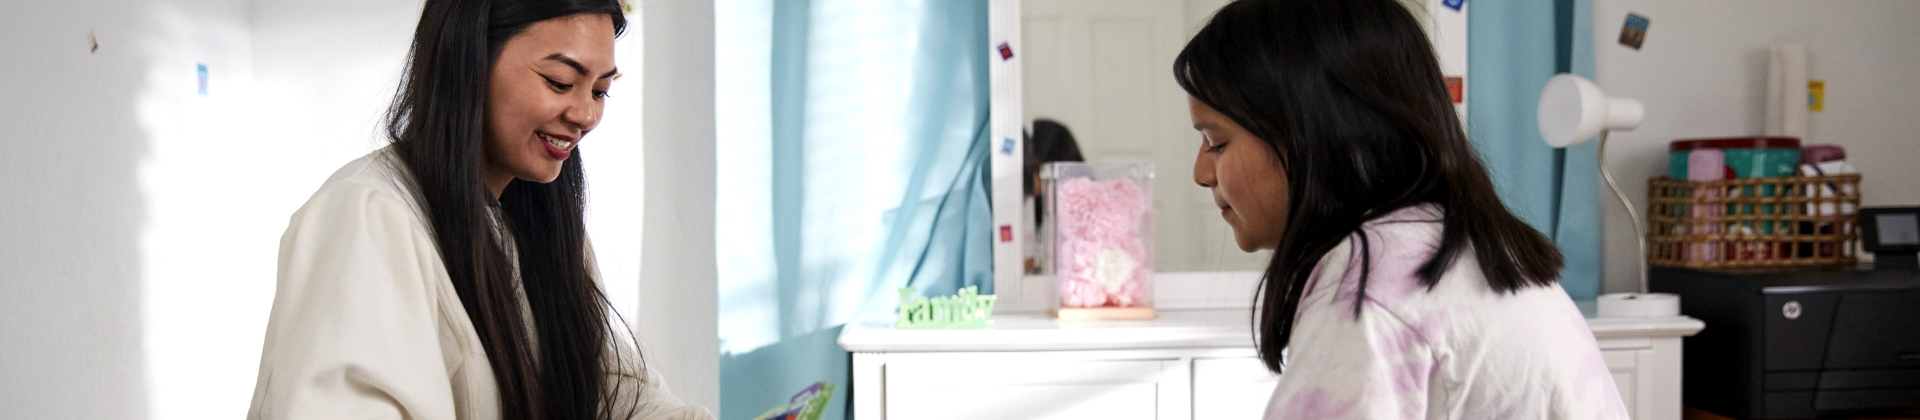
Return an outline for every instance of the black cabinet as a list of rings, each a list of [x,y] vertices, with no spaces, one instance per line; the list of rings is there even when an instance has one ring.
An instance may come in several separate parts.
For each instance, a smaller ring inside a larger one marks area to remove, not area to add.
[[[1739,274],[1672,268],[1654,268],[1650,281],[1653,291],[1680,294],[1682,313],[1703,321],[1708,326],[1699,334],[1686,338],[1683,365],[1683,398],[1685,405],[1736,418],[1769,419],[1811,418],[1818,414],[1920,411],[1920,271],[1805,271]]]

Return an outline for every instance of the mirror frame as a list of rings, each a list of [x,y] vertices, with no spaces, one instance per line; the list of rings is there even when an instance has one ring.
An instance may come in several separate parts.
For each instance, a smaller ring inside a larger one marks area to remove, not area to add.
[[[1043,312],[1053,307],[1056,293],[1052,276],[1025,275],[1022,238],[1029,236],[1021,221],[1025,121],[1023,106],[1021,39],[1021,0],[988,0],[988,33],[990,92],[989,150],[990,156],[994,290],[999,313]],[[1252,302],[1251,294],[1263,273],[1256,271],[1218,272],[1155,272],[1155,308],[1160,309],[1246,309]],[[1467,44],[1467,6],[1463,0],[1452,0],[1459,10],[1448,5],[1449,0],[1400,0],[1411,7],[1427,10],[1422,21],[1440,59],[1443,75],[1460,78],[1458,99],[1455,104],[1458,116],[1466,122]],[[1221,293],[1245,289],[1248,294]],[[1170,75],[1165,82],[1173,83]]]

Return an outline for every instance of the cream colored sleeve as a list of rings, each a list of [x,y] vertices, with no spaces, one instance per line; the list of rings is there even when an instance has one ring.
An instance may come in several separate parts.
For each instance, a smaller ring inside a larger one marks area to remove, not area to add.
[[[617,392],[608,407],[612,418],[626,418],[632,420],[712,420],[717,417],[706,408],[687,404],[673,395],[669,390],[664,379],[652,367],[645,364],[627,325],[616,323],[609,328],[613,332],[606,363],[610,370],[607,386]],[[590,237],[586,241],[588,264],[603,291],[606,280],[598,268],[598,262]]]
[[[615,344],[617,361],[612,365],[618,368],[610,374],[609,387],[616,387],[617,392],[610,406],[614,418],[624,418],[632,420],[712,420],[717,417],[705,408],[687,404],[671,394],[665,381],[652,366],[643,366],[644,362],[632,348],[631,343],[617,338]]]
[[[448,358],[442,348],[438,280],[446,275],[433,243],[406,202],[371,185],[349,181],[324,187],[294,215],[281,240],[276,291],[249,419],[456,419],[456,399],[450,386]]]

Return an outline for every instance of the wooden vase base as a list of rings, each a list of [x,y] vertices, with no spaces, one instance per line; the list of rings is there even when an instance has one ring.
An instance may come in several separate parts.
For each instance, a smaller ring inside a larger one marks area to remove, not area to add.
[[[1102,307],[1100,308],[1059,308],[1048,311],[1052,318],[1059,320],[1148,320],[1157,319],[1157,313],[1151,307]]]

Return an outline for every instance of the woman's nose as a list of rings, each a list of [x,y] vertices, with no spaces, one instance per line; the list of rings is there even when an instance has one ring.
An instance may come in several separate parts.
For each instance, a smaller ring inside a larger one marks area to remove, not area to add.
[[[562,117],[566,121],[576,126],[582,134],[593,129],[597,124],[601,116],[602,104],[589,98],[581,103],[577,103],[569,107]]]
[[[1206,152],[1204,145],[1201,152],[1197,154],[1193,169],[1193,177],[1195,182],[1200,186],[1206,188],[1213,188],[1217,181],[1214,171],[1213,156]]]

